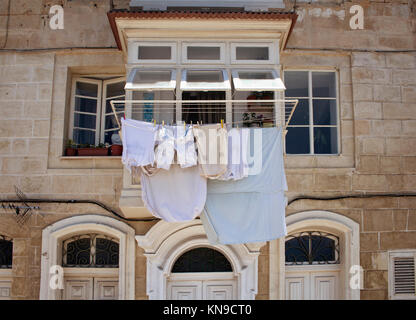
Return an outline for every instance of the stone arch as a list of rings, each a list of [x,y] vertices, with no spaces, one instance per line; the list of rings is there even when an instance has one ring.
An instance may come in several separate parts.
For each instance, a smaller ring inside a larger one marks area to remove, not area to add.
[[[341,253],[343,258],[342,287],[343,299],[360,299],[360,290],[350,288],[350,270],[352,266],[359,266],[360,261],[359,230],[359,224],[351,219],[340,214],[328,211],[313,210],[295,213],[286,217],[287,234],[295,233],[301,231],[311,230],[322,231],[333,233],[341,237]],[[271,243],[270,251],[271,255],[270,266],[271,281],[278,283],[271,283],[271,289],[270,296],[274,299],[284,299],[285,279],[285,237]]]
[[[82,234],[88,232],[96,232],[106,234],[118,239],[119,243],[119,299],[134,299],[134,292],[135,248],[134,237],[135,233],[134,229],[125,223],[116,219],[107,216],[97,215],[80,215],[61,220],[45,228],[42,233],[41,283],[40,294],[40,299],[57,299],[58,290],[55,290],[49,287],[50,276],[49,271],[52,266],[61,265],[62,240],[77,234]]]
[[[201,247],[206,247],[214,249],[223,254],[231,263],[233,271],[238,283],[238,299],[254,299],[257,292],[257,281],[258,273],[257,262],[260,249],[265,243],[242,244],[236,245],[213,245],[209,243],[204,229],[200,220],[193,220],[193,221],[181,223],[169,223],[164,221],[160,221],[155,225],[144,235],[135,237],[139,246],[144,249],[147,260],[147,286],[146,290],[150,299],[165,299],[167,279],[171,272],[173,265],[177,258],[187,251],[194,248]]]

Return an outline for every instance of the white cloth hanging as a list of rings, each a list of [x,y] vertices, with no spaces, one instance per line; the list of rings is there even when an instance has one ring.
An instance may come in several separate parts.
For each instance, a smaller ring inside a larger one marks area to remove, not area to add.
[[[122,134],[123,138],[122,141],[123,145],[122,162],[127,169],[131,172],[131,168],[141,166],[152,165],[154,164],[155,156],[154,150],[157,127],[152,124],[138,120],[128,119],[121,118],[122,128]]]
[[[142,199],[145,205],[154,216],[169,222],[176,222],[192,220],[202,212],[205,204],[207,192],[207,179],[199,175],[199,170],[197,166],[186,168],[180,168],[180,165],[172,164],[169,170],[161,170],[151,176],[145,174],[141,174],[142,195]]]
[[[256,129],[249,130],[261,130],[262,135],[260,151],[253,144],[253,149],[258,151],[254,153],[254,161],[258,161],[262,164],[259,173],[238,181],[227,181],[209,180],[208,184],[206,204],[201,218],[209,240],[213,244],[219,243],[224,244],[247,243],[251,242],[266,241],[279,238],[286,235],[285,210],[287,202],[284,192],[287,188],[283,157],[282,140],[282,128],[270,128]],[[250,146],[254,140],[250,139]],[[249,154],[251,147],[247,150]]]
[[[228,134],[226,129],[221,127],[218,123],[214,125],[194,125],[193,130],[196,142],[198,153],[198,161],[201,175],[210,179],[216,179],[223,175],[227,171],[228,157]]]
[[[249,172],[249,168],[247,156],[248,140],[250,132],[248,128],[231,128],[228,132],[228,160],[227,169],[225,173],[217,178],[219,180],[239,180],[247,177]]]

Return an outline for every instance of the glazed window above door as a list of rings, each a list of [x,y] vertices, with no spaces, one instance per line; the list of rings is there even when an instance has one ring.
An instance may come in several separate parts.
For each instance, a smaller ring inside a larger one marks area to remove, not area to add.
[[[288,128],[288,132],[286,136],[286,154],[338,154],[340,149],[339,144],[339,134],[337,80],[337,73],[333,71],[284,71],[284,82],[286,87],[285,96],[288,99],[298,99],[299,101]]]
[[[80,77],[73,79],[72,95],[71,100],[71,116],[69,137],[76,145],[95,145],[107,143],[111,145],[113,135],[117,135],[117,123],[109,101],[114,100],[125,100],[125,94],[124,88],[125,84],[124,78],[101,79],[90,77]],[[124,106],[116,105],[124,111]],[[122,117],[123,111],[120,111],[118,116]]]
[[[8,237],[0,235],[0,269],[11,269],[12,267],[13,243],[12,239],[8,238]]]

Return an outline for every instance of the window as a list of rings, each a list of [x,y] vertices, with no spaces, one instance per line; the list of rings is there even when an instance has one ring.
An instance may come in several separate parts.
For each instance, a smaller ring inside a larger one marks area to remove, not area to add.
[[[13,267],[12,266],[13,244],[12,239],[2,235],[0,235],[0,269],[10,269]]]
[[[231,43],[231,62],[234,64],[255,63],[256,64],[278,64],[278,55],[276,52],[275,46],[271,43]]]
[[[197,248],[188,251],[181,256],[176,260],[172,270],[173,273],[191,272],[232,272],[232,267],[230,263],[224,255],[218,251],[213,249],[207,248]]]
[[[236,91],[246,91],[250,90],[261,91],[282,90],[286,89],[276,70],[262,70],[255,69],[251,70],[232,70],[233,81],[234,87]]]
[[[197,43],[183,43],[182,56],[183,63],[199,63],[203,62],[214,63],[224,63],[225,59],[224,57],[225,51],[225,44],[219,43],[221,44]]]
[[[150,91],[163,90],[174,90],[176,87],[176,70],[166,69],[167,70],[150,69],[152,70],[146,69],[135,68],[130,71],[126,84],[125,90],[146,90]]]
[[[129,44],[129,58],[128,56],[129,63],[172,63],[176,62],[176,43],[172,42],[133,42]]]
[[[182,100],[200,100],[204,101],[211,100],[226,100],[226,91],[230,91],[231,87],[227,72],[223,69],[217,70],[183,70],[180,88],[182,91]],[[182,105],[182,119],[188,123],[192,122],[194,123],[203,121],[204,124],[213,123],[219,123],[222,118],[225,122],[226,116],[226,103],[210,103],[202,102],[200,103],[191,103]]]
[[[308,231],[287,236],[285,243],[285,261],[286,265],[301,265],[324,264],[340,264],[339,255],[339,238],[336,236],[328,233],[316,231]]]
[[[416,250],[410,250],[408,251],[397,251],[389,252],[389,266],[388,270],[389,274],[389,295],[391,299],[416,299],[416,276],[415,272],[416,266]]]
[[[71,108],[72,112],[72,116],[69,135],[74,142],[80,145],[84,144],[95,145],[102,143],[112,144],[112,136],[118,134],[116,129],[118,126],[111,107],[110,100],[125,100],[125,94],[124,89],[125,83],[124,78],[102,79],[82,77],[73,79],[72,102]]]
[[[339,150],[338,143],[338,117],[337,84],[337,76],[336,72],[330,71],[285,71],[284,78],[286,89],[285,95],[287,99],[299,99],[298,105],[289,124],[288,131],[286,138],[286,154],[338,154]]]
[[[63,260],[63,267],[85,267],[118,268],[119,264],[119,245],[118,241],[105,235],[99,234],[89,234],[87,235],[82,235],[73,237],[63,242],[63,250],[62,254]]]

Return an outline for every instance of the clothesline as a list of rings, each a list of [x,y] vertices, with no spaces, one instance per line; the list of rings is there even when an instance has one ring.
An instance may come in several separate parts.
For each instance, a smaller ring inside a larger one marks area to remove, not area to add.
[[[279,113],[275,108],[284,109],[280,111],[280,117],[262,118],[262,120],[274,120],[277,124],[283,120],[283,112],[284,114],[284,128],[286,129],[300,100],[296,99],[277,99],[273,100],[173,100],[111,100],[110,102],[112,109],[114,115],[118,125],[117,131],[122,127],[119,120],[119,114],[123,112],[125,118],[125,107],[123,111],[116,111],[116,107],[115,104],[129,105],[130,110],[138,110],[149,111],[150,104],[153,108],[154,104],[197,104],[197,103],[210,104],[244,103],[281,103],[281,102],[294,104],[290,111],[287,111],[286,105],[280,106],[273,106],[276,114]],[[176,107],[163,107],[164,109],[160,110],[151,110],[152,113],[161,113],[168,110],[176,110]],[[241,121],[236,121],[226,122],[226,124],[236,124],[248,122],[246,119]],[[187,108],[184,110],[189,113],[197,113],[195,112],[188,112],[189,110],[198,109],[196,108]],[[131,106],[131,104],[147,104],[147,106]],[[220,111],[224,114],[229,114],[233,112],[232,111]],[[204,111],[201,113],[218,113],[213,111]],[[239,113],[253,113],[246,110],[246,112],[236,112]],[[259,119],[253,120],[248,121],[254,122]],[[239,108],[236,110],[240,110],[243,108]],[[257,112],[263,112],[261,111],[256,111]],[[182,126],[183,122],[180,123]],[[161,107],[157,108],[161,109]]]

